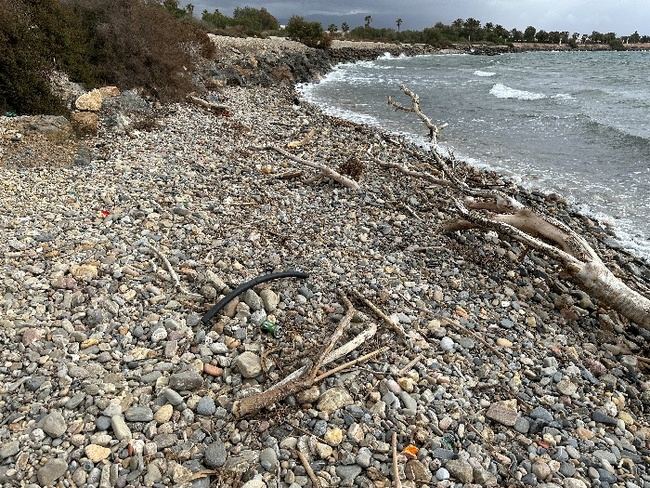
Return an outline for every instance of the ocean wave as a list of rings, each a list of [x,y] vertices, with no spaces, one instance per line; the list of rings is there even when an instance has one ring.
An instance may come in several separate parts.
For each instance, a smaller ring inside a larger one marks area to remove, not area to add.
[[[491,72],[479,70],[477,70],[472,73],[476,76],[483,77],[491,77],[496,75],[496,73],[495,72]]]
[[[605,213],[592,210],[588,204],[583,204],[569,200],[573,207],[579,214],[594,220],[603,227],[610,228],[613,232],[615,240],[620,247],[633,254],[650,263],[650,241],[645,237],[639,234],[638,225],[634,222],[624,219],[617,219]]]
[[[544,94],[515,89],[507,86],[500,83],[496,83],[491,89],[489,93],[497,98],[506,99],[531,100],[537,100],[547,98]]]
[[[576,98],[570,94],[562,93],[558,93],[560,94],[553,95],[551,98],[555,99],[564,100],[573,100]]]
[[[397,56],[395,56],[388,52],[386,52],[381,56],[376,59],[379,60],[386,60],[401,59],[405,59],[408,57],[405,53],[401,53]]]
[[[575,119],[582,125],[601,137],[609,139],[613,137],[617,137],[622,141],[626,141],[631,145],[636,146],[641,145],[647,148],[650,144],[650,136],[646,133],[638,132],[635,128],[622,125],[598,116],[590,114],[580,113],[575,115]]]

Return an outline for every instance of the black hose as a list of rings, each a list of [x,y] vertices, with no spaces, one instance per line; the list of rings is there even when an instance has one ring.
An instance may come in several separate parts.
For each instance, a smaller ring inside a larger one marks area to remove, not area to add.
[[[279,272],[271,273],[257,277],[240,285],[222,299],[209,310],[201,319],[204,324],[206,324],[222,309],[231,301],[239,295],[252,288],[262,283],[283,278],[290,278],[307,279],[310,274],[297,271],[285,271],[283,272]]]

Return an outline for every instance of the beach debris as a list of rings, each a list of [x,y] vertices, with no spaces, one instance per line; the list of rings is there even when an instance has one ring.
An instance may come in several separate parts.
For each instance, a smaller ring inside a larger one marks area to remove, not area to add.
[[[441,170],[452,186],[460,195],[451,197],[461,218],[447,222],[443,227],[445,233],[476,228],[494,231],[498,234],[520,242],[531,249],[536,250],[561,264],[569,277],[588,294],[645,329],[650,331],[650,299],[618,278],[603,262],[591,245],[572,228],[560,220],[527,207],[514,198],[494,188],[475,188],[459,177],[456,170],[457,162],[452,153],[443,153],[437,145],[437,133],[447,125],[437,126],[422,112],[418,95],[404,85],[399,86],[411,100],[411,107],[399,104],[389,97],[389,104],[399,110],[416,114],[429,130],[432,143],[428,149],[428,166]],[[398,167],[403,173],[408,174],[407,169]],[[431,177],[426,176],[427,181],[431,181]]]
[[[437,138],[440,131],[449,125],[446,123],[439,125],[434,124],[428,116],[421,111],[419,96],[405,85],[400,83],[400,87],[405,94],[410,97],[412,102],[410,107],[405,106],[397,102],[390,96],[388,96],[388,104],[397,110],[416,114],[419,117],[429,130],[430,141],[433,145],[437,145]]]
[[[268,146],[256,147],[251,147],[256,150],[271,150],[276,152],[297,163],[317,169],[320,171],[321,175],[329,178],[339,183],[345,187],[356,191],[360,190],[360,185],[355,181],[339,173],[323,164],[303,159],[290,153],[283,149],[272,145],[266,145]]]
[[[267,319],[261,324],[260,329],[263,332],[267,333],[271,335],[275,338],[277,338],[280,333],[280,325]]]
[[[306,144],[312,140],[316,134],[316,128],[311,128],[303,138],[291,141],[286,146],[291,149],[295,149],[300,147]]]
[[[202,296],[191,292],[187,288],[183,286],[178,275],[165,255],[161,253],[158,249],[149,244],[145,237],[135,243],[135,245],[140,244],[157,256],[162,261],[172,278],[174,284],[174,288],[183,294],[194,299],[203,300]]]
[[[350,325],[355,310],[351,302],[345,295],[341,294],[341,299],[346,308],[345,314],[340,321],[329,342],[317,361],[308,360],[306,365],[290,374],[282,380],[263,392],[251,394],[238,400],[233,404],[232,411],[236,417],[244,417],[253,414],[271,406],[289,396],[308,389],[330,376],[355,365],[366,361],[388,350],[387,345],[327,371],[319,374],[321,368],[343,357],[363,344],[376,334],[377,328],[374,324],[342,346],[334,350],[334,347]]]
[[[338,167],[338,171],[343,175],[349,176],[356,181],[359,181],[365,169],[365,165],[363,161],[359,157],[353,156],[348,159]]]
[[[212,318],[235,298],[258,285],[270,281],[285,278],[290,278],[307,279],[310,274],[302,272],[289,270],[291,271],[278,272],[266,274],[248,281],[238,286],[236,289],[229,293],[209,310],[209,311],[205,313],[201,320],[205,324],[209,323]]]
[[[392,466],[393,488],[402,488],[401,480],[399,474],[397,454],[397,432],[393,431],[391,439],[392,461]]]
[[[213,112],[218,115],[223,115],[227,116],[230,114],[229,109],[227,105],[213,103],[198,97],[190,94],[186,97],[190,102],[198,106]]]

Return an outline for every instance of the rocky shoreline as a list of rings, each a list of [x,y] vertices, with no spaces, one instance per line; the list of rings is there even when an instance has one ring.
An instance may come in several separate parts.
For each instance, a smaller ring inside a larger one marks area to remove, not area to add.
[[[204,71],[205,84],[214,90],[206,99],[229,107],[218,114],[187,103],[157,108],[138,105],[133,94],[115,96],[102,111],[98,136],[85,141],[86,154],[71,165],[28,168],[15,164],[1,166],[0,217],[3,289],[0,299],[0,476],[1,486],[182,486],[309,487],[313,482],[296,452],[301,451],[321,486],[390,487],[393,481],[391,435],[397,433],[397,468],[404,487],[437,486],[641,487],[650,485],[650,383],[643,361],[650,343],[649,335],[606,310],[558,276],[553,264],[520,246],[477,231],[445,236],[436,230],[456,213],[444,189],[404,177],[365,158],[369,148],[386,160],[418,165],[389,134],[330,117],[298,99],[292,84],[323,74],[332,62],[303,47],[277,41],[216,40],[224,57]],[[269,387],[321,353],[345,311],[339,293],[354,291],[369,299],[410,335],[407,345],[361,302],[341,343],[377,324],[377,334],[350,355],[352,359],[387,345],[390,349],[278,404],[275,409],[241,420],[232,415],[234,401]],[[611,268],[633,286],[648,290],[650,273],[641,261],[608,246],[608,233],[588,218],[572,214],[562,200],[521,190],[495,174],[463,168],[469,179],[501,185],[520,199],[580,229]],[[200,315],[236,285],[267,272],[298,268],[311,274],[307,282],[282,280],[245,293],[206,327]],[[354,193],[277,153],[253,149],[267,144],[285,147],[294,141],[292,153],[356,175],[362,190]],[[156,122],[130,127],[123,119],[134,109],[156,112]],[[186,295],[152,247],[167,258]],[[281,327],[277,337],[262,330],[270,323]],[[355,55],[341,50],[341,62]]]

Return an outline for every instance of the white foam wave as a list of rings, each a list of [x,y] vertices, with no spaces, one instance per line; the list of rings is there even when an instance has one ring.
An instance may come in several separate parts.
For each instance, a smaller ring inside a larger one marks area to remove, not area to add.
[[[387,60],[400,59],[404,59],[408,57],[405,53],[401,53],[397,56],[395,56],[388,52],[385,52],[383,55],[377,58],[379,60]]]
[[[569,199],[578,213],[598,222],[601,226],[610,228],[614,233],[615,239],[620,247],[650,263],[650,241],[644,236],[639,234],[638,228],[635,223],[626,219],[617,219],[609,215],[602,212],[592,210],[589,205],[576,203],[573,199]]]
[[[572,96],[573,95],[562,93],[554,95],[551,98],[563,100],[573,100],[576,98]]]
[[[546,98],[546,95],[538,93],[522,90],[515,89],[502,84],[497,82],[491,89],[489,93],[497,98],[506,99],[531,100],[537,100]]]
[[[495,72],[491,72],[479,70],[477,70],[472,73],[476,76],[483,77],[491,77],[496,75],[496,73]]]

